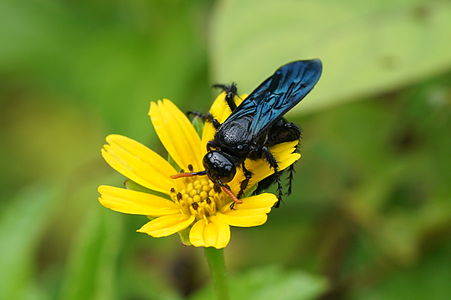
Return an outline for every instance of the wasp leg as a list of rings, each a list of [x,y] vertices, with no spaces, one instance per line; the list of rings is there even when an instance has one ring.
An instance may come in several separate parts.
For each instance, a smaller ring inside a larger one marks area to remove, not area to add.
[[[292,185],[294,177],[295,170],[295,166],[296,162],[295,162],[289,166],[288,171],[288,187],[286,195],[288,196],[291,195],[292,191]],[[297,144],[293,153],[299,153],[298,149],[299,144]]]
[[[288,142],[298,140],[299,142],[296,146],[293,153],[297,153],[300,142],[301,138],[301,130],[298,126],[293,123],[289,122],[282,118],[271,128],[268,134],[268,138],[267,145],[270,146],[276,145],[284,142]],[[294,176],[295,168],[294,163],[288,167],[288,187],[286,195],[290,195],[292,191],[292,184]],[[271,181],[274,182],[274,179]]]
[[[221,187],[218,183],[214,183],[214,184],[213,188],[215,192],[219,194],[221,191]]]
[[[275,158],[267,146],[263,146],[262,149],[264,155],[267,161],[274,171],[274,178],[277,184],[278,198],[278,200],[274,206],[275,208],[279,207],[283,194],[283,190],[280,178],[279,166]]]
[[[221,84],[214,84],[213,86],[214,88],[218,88],[225,92],[226,94],[225,99],[229,107],[232,112],[237,108],[237,106],[234,101],[235,96],[237,96],[237,87],[235,83],[233,83],[229,85]]]
[[[275,174],[272,174],[259,182],[257,186],[257,187],[252,194],[255,195],[257,195],[268,189],[275,181]]]
[[[301,132],[300,128],[293,123],[289,122],[282,118],[275,124],[270,128],[268,135],[268,139],[266,144],[267,148],[284,142],[288,142],[298,140],[300,141],[301,137]],[[256,195],[269,188],[273,183],[278,182],[278,177],[285,171],[281,171],[277,173],[279,174],[274,173],[258,183],[257,187],[253,194]],[[286,171],[288,172],[288,187],[286,195],[290,195],[292,191],[292,184],[294,176],[295,167],[293,163]],[[293,153],[298,152],[299,143],[297,144]],[[280,192],[280,185],[278,185],[278,189]],[[276,207],[279,206],[277,202]]]
[[[217,149],[218,148],[218,144],[214,141],[216,140],[210,140],[212,141],[208,141],[206,147],[208,152],[209,152],[214,149]]]
[[[266,143],[266,146],[270,147],[284,142],[288,142],[302,139],[301,138],[301,130],[296,124],[289,122],[282,118],[275,124],[269,129],[268,135],[268,139]]]
[[[245,178],[240,184],[240,190],[237,196],[239,198],[241,198],[252,176],[252,173],[248,170],[246,169],[244,161],[242,164],[242,168],[245,176]]]
[[[301,140],[301,132],[300,128],[295,125],[295,124],[288,122],[284,125],[290,133],[291,137],[291,138],[295,138],[298,140],[298,144],[296,145],[294,150],[293,153],[299,153],[299,149]],[[288,171],[288,187],[286,195],[291,195],[292,191],[293,182],[295,170],[295,166],[296,162],[295,162],[289,166]]]
[[[218,180],[218,181],[214,186],[215,191],[218,193],[221,191],[222,191],[228,195],[233,201],[230,206],[230,209],[233,210],[235,205],[235,204],[239,204],[243,203],[243,201],[238,199],[238,197],[234,195],[230,188],[227,184],[225,184],[220,180]],[[216,190],[219,189],[219,191]]]
[[[204,121],[205,122],[207,121],[212,123],[216,130],[217,129],[218,129],[220,125],[221,125],[217,119],[215,119],[211,113],[204,113],[193,111],[189,111],[185,114],[187,114],[187,116],[193,116],[198,117]]]

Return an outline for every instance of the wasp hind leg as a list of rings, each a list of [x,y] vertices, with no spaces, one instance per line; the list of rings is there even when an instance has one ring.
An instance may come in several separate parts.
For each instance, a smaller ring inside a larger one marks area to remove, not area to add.
[[[288,187],[286,195],[288,196],[291,195],[292,191],[292,187],[295,171],[295,166],[296,162],[295,162],[289,166],[288,169]],[[295,153],[299,153],[299,142],[296,146],[294,151],[292,152]]]
[[[214,88],[218,88],[225,92],[226,94],[225,99],[229,107],[232,112],[237,108],[237,106],[234,101],[235,96],[237,96],[238,90],[237,92],[237,87],[235,83],[233,83],[229,85],[221,84],[214,84],[213,86]]]
[[[275,174],[272,174],[259,182],[256,189],[254,190],[252,194],[255,195],[257,195],[268,189],[275,181]]]
[[[274,125],[270,129],[268,135],[268,139],[266,143],[266,146],[270,147],[281,143],[295,141],[297,140],[300,141],[302,135],[301,130],[295,123],[289,122],[282,118]]]
[[[280,178],[280,173],[278,164],[275,158],[267,146],[263,146],[262,149],[264,156],[269,164],[273,169],[274,170],[273,179],[276,183],[277,185],[278,197],[277,195],[278,200],[275,204],[274,207],[278,208],[282,200],[283,194],[283,189]]]
[[[267,141],[268,146],[271,146],[286,142],[299,141],[294,150],[293,153],[298,153],[298,149],[300,144],[301,136],[301,130],[296,124],[289,122],[282,118],[271,128],[268,137],[268,143]],[[290,195],[292,192],[292,186],[295,170],[295,165],[293,164],[288,167],[288,187],[286,195]]]
[[[193,111],[189,111],[186,113],[188,117],[194,116],[199,118],[203,120],[204,122],[208,122],[207,121],[212,123],[215,129],[218,129],[221,124],[220,123],[217,119],[215,119],[211,113],[204,113]]]

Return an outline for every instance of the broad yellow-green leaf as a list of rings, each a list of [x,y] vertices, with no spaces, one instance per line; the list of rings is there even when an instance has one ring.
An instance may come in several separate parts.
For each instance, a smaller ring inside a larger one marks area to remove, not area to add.
[[[301,59],[320,58],[323,62],[323,75],[318,85],[301,105],[297,106],[295,110],[310,111],[353,99],[399,87],[428,76],[448,70],[451,66],[451,2],[439,0],[420,0],[360,1],[356,0],[332,1],[307,0],[301,1],[284,0],[280,1],[262,0],[227,0],[218,2],[212,23],[210,42],[211,55],[213,64],[213,78],[218,82],[237,82],[242,92],[249,92],[281,65],[291,61]]]

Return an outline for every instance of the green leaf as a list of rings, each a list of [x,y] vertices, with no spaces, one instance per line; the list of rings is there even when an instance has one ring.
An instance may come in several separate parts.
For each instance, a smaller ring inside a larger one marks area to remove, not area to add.
[[[147,193],[154,194],[155,192],[133,181],[129,179],[125,180],[124,184],[126,188],[127,189],[136,191],[141,192]]]
[[[196,130],[196,131],[201,138],[202,136],[203,129],[204,127],[204,123],[201,118],[197,117],[196,117],[192,119],[192,124]]]
[[[281,65],[293,60],[319,58],[323,61],[323,74],[317,86],[308,98],[297,108],[304,112],[326,107],[360,97],[405,85],[411,82],[450,69],[451,62],[451,2],[436,0],[401,0],[368,2],[355,0],[345,1],[318,1],[312,0],[298,1],[284,0],[280,1],[260,0],[228,0],[219,2],[213,22],[210,39],[211,43],[214,80],[218,82],[238,82],[241,92],[249,92]]]
[[[286,271],[279,267],[275,266],[268,266],[249,271],[245,273],[231,277],[229,281],[229,289],[232,299],[273,300],[273,299],[284,300],[300,300],[315,299],[325,291],[327,287],[326,281],[319,277],[298,270],[292,271]],[[193,297],[192,300],[213,299],[213,292],[210,285]]]
[[[115,266],[118,253],[121,236],[120,227],[117,219],[109,212],[99,208],[91,212],[86,218],[79,236],[73,248],[69,262],[68,272],[65,277],[61,294],[59,299],[114,299],[118,298],[114,282]]]
[[[17,196],[3,212],[0,218],[0,235],[1,245],[0,266],[0,299],[30,299],[29,290],[36,286],[31,278],[36,278],[33,274],[33,267],[35,251],[42,234],[46,227],[54,208],[55,190],[43,185],[37,184],[27,188],[20,192]]]

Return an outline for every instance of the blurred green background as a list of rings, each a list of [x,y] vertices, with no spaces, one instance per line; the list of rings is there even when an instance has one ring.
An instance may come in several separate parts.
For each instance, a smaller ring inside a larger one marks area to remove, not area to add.
[[[281,65],[296,59],[321,58],[325,73],[314,91],[286,117],[303,127],[302,159],[298,164],[294,194],[272,213],[266,226],[247,229],[234,228],[225,255],[232,278],[232,294],[239,299],[451,299],[451,2],[443,0],[342,1],[334,0],[270,1],[266,0],[184,1],[117,0],[113,1],[0,0],[0,139],[1,187],[0,242],[0,299],[209,299],[208,290],[200,291],[209,281],[201,249],[182,246],[177,236],[157,240],[134,232],[146,221],[145,217],[118,214],[99,206],[96,189],[100,183],[120,186],[124,179],[105,164],[99,154],[106,134],[117,133],[132,137],[164,154],[147,117],[149,101],[168,97],[184,110],[207,110],[217,92],[211,89],[211,84],[237,82],[240,92],[248,92]]]

